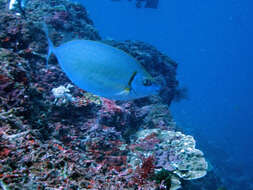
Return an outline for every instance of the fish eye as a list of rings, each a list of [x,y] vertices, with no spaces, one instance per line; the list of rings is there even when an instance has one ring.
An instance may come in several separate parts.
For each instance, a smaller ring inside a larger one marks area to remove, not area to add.
[[[152,85],[152,81],[149,79],[144,79],[143,81],[143,85],[146,86],[151,86]]]

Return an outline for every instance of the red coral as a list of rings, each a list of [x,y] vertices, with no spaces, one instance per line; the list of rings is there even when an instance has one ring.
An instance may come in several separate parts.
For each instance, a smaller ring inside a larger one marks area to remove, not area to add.
[[[0,74],[0,94],[2,95],[6,95],[6,91],[9,91],[13,88],[14,84],[7,76]]]
[[[156,139],[157,138],[157,134],[153,132],[154,133],[152,133],[144,138],[143,140],[149,140]]]
[[[138,184],[138,186],[141,186],[145,184],[147,179],[153,175],[154,173],[155,166],[154,163],[155,160],[153,156],[150,156],[146,158],[143,158],[142,166],[141,167],[137,167],[136,170],[136,175],[135,175],[133,180],[135,184]]]
[[[8,148],[3,148],[0,152],[0,158],[3,158],[8,156],[11,151],[12,150],[6,149]]]
[[[115,104],[115,102],[108,99],[105,99],[104,97],[103,102],[103,111],[106,112],[112,113],[117,112],[122,112],[122,108],[119,106]]]
[[[154,157],[152,156],[147,157],[149,158],[144,158],[143,161],[143,163],[141,167],[140,173],[142,178],[145,179],[149,177],[150,175],[154,173],[154,167],[155,169],[154,162]]]
[[[1,74],[0,77],[0,82],[3,83],[10,81],[10,79],[4,75]]]

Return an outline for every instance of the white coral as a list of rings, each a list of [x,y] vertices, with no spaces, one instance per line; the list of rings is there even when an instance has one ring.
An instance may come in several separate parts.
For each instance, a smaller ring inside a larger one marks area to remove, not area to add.
[[[63,104],[74,101],[75,100],[70,93],[70,88],[73,87],[72,85],[68,84],[67,87],[66,87],[62,85],[56,88],[54,88],[51,90],[55,98],[55,103],[58,103],[59,105],[59,100],[61,100],[61,104]]]
[[[193,137],[189,135],[185,135],[180,132],[171,131],[156,129],[147,129],[139,131],[136,135],[137,137],[136,143],[143,142],[144,139],[151,134],[156,133],[158,138],[160,142],[152,152],[148,151],[142,153],[151,155],[157,151],[161,150],[168,153],[173,150],[174,158],[173,160],[167,160],[163,167],[166,169],[168,166],[173,167],[172,172],[181,178],[185,180],[189,180],[196,179],[200,178],[206,175],[208,167],[208,165],[204,157],[203,152],[195,148],[196,143]]]

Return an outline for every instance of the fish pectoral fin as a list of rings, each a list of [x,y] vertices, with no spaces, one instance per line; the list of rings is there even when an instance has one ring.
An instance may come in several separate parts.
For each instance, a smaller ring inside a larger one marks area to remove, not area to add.
[[[122,91],[116,94],[118,95],[122,95],[127,96],[130,92],[132,90],[131,86],[134,79],[137,73],[137,71],[133,72],[133,73],[130,78],[128,82],[127,88],[126,86],[125,89]]]
[[[127,86],[124,90],[116,94],[119,95],[128,95],[130,92],[130,88],[128,87]]]

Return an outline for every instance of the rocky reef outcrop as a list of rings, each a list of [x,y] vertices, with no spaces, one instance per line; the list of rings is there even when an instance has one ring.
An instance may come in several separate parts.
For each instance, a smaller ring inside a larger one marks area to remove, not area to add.
[[[99,35],[88,16],[86,9],[80,5],[63,0],[43,0],[28,0],[22,10],[17,9],[7,10],[7,2],[1,0],[0,29],[0,188],[5,189],[149,189],[178,189],[184,181],[203,177],[207,170],[207,164],[201,151],[195,148],[195,143],[194,139],[179,132],[170,114],[169,105],[175,95],[178,83],[176,79],[176,72],[177,64],[167,56],[161,53],[153,47],[142,42],[132,41],[119,42],[113,41],[102,41],[127,52],[137,59],[163,87],[160,95],[127,102],[116,102],[90,94],[74,86],[61,70],[55,58],[51,57],[49,65],[46,65],[47,39],[42,27],[44,21],[49,27],[49,34],[56,46],[73,38],[101,40]]]

